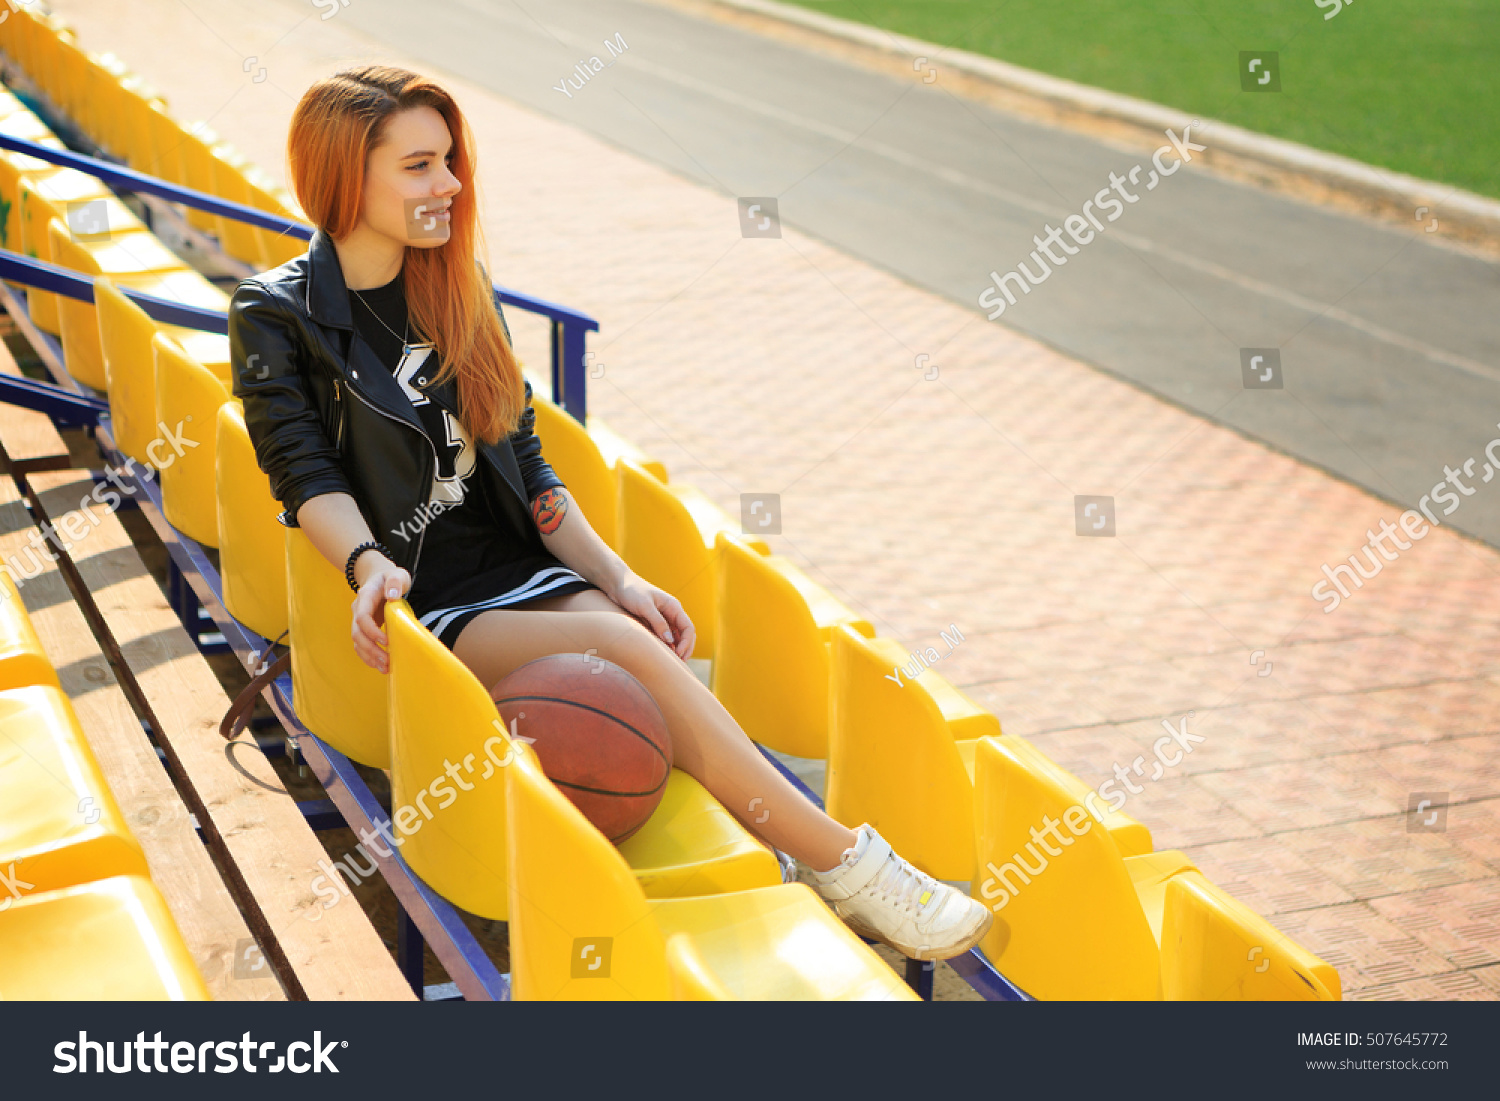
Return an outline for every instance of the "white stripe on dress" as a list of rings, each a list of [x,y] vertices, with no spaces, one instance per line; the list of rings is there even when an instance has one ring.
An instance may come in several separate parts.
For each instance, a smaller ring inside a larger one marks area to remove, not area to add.
[[[435,635],[440,637],[443,631],[454,618],[467,611],[493,608],[534,598],[570,582],[586,580],[577,573],[564,567],[546,567],[535,574],[525,583],[495,597],[462,605],[435,609],[422,616],[419,621]]]

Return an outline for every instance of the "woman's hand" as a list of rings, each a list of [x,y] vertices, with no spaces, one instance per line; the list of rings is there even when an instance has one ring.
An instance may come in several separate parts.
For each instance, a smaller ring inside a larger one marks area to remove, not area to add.
[[[621,608],[642,622],[684,661],[691,656],[695,643],[695,630],[677,598],[628,571],[612,598]]]
[[[385,600],[401,598],[410,589],[411,579],[408,573],[374,550],[363,553],[356,564],[356,573],[367,571],[353,603],[352,637],[355,651],[364,662],[382,673],[388,673],[389,669],[386,634],[383,630]]]

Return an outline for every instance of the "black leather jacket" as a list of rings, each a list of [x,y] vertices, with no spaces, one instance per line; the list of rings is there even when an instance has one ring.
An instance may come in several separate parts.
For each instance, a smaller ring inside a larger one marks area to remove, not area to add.
[[[416,412],[391,373],[354,329],[346,285],[332,240],[320,228],[304,255],[238,284],[227,314],[235,397],[242,399],[247,430],[260,468],[269,476],[272,495],[285,507],[278,519],[284,526],[297,527],[297,512],[305,501],[324,492],[351,493],[375,536],[415,579],[424,531],[407,540],[396,533],[404,522],[409,527],[428,498],[437,460]],[[489,502],[506,514],[494,516],[498,529],[519,533],[533,553],[547,553],[528,506],[546,488],[564,485],[541,455],[527,381],[527,408],[515,433],[495,444],[475,439]],[[433,400],[456,416],[457,411],[441,391],[433,391]],[[509,335],[497,296],[495,306]]]

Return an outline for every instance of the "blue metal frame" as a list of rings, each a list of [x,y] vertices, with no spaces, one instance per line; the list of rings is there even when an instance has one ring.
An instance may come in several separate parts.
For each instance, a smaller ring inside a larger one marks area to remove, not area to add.
[[[79,274],[71,269],[6,249],[0,249],[0,278],[90,303],[94,302],[94,284],[92,279]],[[189,305],[143,293],[135,289],[119,286],[121,292],[142,307],[149,316],[159,322],[222,334],[227,334],[227,314],[216,310]]]
[[[303,240],[310,240],[315,230],[311,226],[141,173],[113,161],[44,145],[0,133],[0,147],[89,174],[120,190],[144,193]],[[587,332],[600,330],[598,321],[583,312],[494,284],[500,302],[548,317],[551,322],[551,369],[552,399],[582,423],[586,423],[587,387],[585,362]],[[0,276],[92,302],[92,283],[60,267],[10,254],[34,270],[26,274],[0,261]],[[120,288],[160,321],[222,333],[227,332],[227,319],[215,311],[185,306]],[[41,113],[51,123],[62,117],[56,112],[45,108]],[[76,280],[88,285],[87,296],[75,292]]]
[[[108,402],[102,399],[70,391],[50,383],[34,380],[27,377],[0,374],[0,402],[47,413],[59,427],[72,428],[89,427],[96,423],[99,415],[108,411]]]

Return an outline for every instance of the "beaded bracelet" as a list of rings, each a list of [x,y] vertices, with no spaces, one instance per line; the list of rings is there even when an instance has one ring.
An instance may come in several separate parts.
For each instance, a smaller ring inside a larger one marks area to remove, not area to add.
[[[351,553],[346,563],[345,571],[346,579],[351,589],[358,592],[359,586],[356,582],[354,574],[354,566],[359,556],[366,550],[374,549],[382,553],[389,559],[394,559],[391,553],[384,544],[374,540],[360,543]]]

